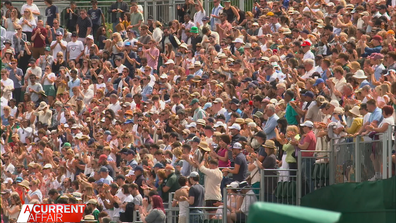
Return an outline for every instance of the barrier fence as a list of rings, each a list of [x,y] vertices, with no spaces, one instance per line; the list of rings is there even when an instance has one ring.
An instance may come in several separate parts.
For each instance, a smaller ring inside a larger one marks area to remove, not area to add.
[[[387,131],[385,133],[373,134],[366,136],[359,136],[352,138],[343,138],[331,139],[330,146],[335,155],[336,163],[335,169],[336,173],[335,183],[354,182],[361,182],[371,180],[378,178],[386,179],[391,177],[393,173],[394,164],[392,164],[392,155],[395,150],[394,140],[395,132],[395,126],[389,126]],[[380,176],[376,175],[380,172]]]
[[[147,22],[148,17],[152,16],[154,20],[157,20],[163,23],[166,23],[175,19],[178,19],[177,10],[177,5],[182,5],[186,2],[182,0],[153,0],[147,1],[137,0],[138,4],[142,6],[144,18]],[[98,0],[98,7],[101,8],[104,13],[105,19],[105,23],[112,23],[111,18],[111,14],[107,12],[111,5],[117,1],[115,0]],[[239,8],[243,11],[252,11],[255,2],[248,0],[231,0],[231,4]],[[64,10],[69,7],[70,1],[54,0],[53,4],[57,6],[60,13],[61,20],[61,24],[65,24],[65,19]],[[77,0],[77,5],[78,9],[84,9],[88,10],[93,7],[90,1],[84,0],[81,1]],[[44,3],[44,1],[36,1],[34,2],[40,10],[41,14],[41,19],[45,19],[45,10],[47,7]],[[208,0],[203,0],[203,6],[205,10],[207,15],[210,15],[213,7],[213,2]],[[12,1],[13,5],[19,9],[27,2],[24,0],[19,0],[17,1]],[[124,0],[129,4],[130,0]]]

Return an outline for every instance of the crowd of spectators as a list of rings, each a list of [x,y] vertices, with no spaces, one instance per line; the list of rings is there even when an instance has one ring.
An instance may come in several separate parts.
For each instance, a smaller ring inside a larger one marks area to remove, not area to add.
[[[40,8],[30,0],[19,9],[9,1],[2,1],[1,16],[1,197],[2,223],[15,223],[23,204],[86,203],[84,221],[105,223],[114,222],[131,222],[131,212],[139,210],[138,218],[146,223],[166,221],[165,208],[179,207],[178,222],[202,223],[202,210],[195,207],[213,207],[214,218],[220,218],[226,214],[228,223],[246,221],[250,205],[257,200],[261,169],[303,169],[303,178],[309,178],[314,159],[305,159],[299,167],[296,160],[300,150],[329,151],[331,138],[351,142],[358,136],[365,142],[380,139],[390,131],[394,133],[396,100],[396,3],[392,1],[335,0],[273,1],[259,0],[252,9],[235,7],[229,0],[213,0],[213,8],[206,12],[201,0],[186,0],[185,4],[177,6],[177,20],[157,22],[136,2],[117,0],[104,10],[93,0],[91,10],[79,9],[78,2],[71,2],[69,7],[60,12],[54,0],[44,0],[47,8]],[[382,147],[373,145],[361,148],[370,165],[364,167],[370,181],[382,179]],[[276,182],[266,185],[265,195],[266,201],[274,201]],[[216,209],[227,204],[228,214]],[[301,156],[312,157],[314,153],[302,152]],[[223,190],[227,190],[230,196],[223,198]],[[173,201],[168,199],[170,193],[175,193]],[[394,171],[395,155],[392,156]]]

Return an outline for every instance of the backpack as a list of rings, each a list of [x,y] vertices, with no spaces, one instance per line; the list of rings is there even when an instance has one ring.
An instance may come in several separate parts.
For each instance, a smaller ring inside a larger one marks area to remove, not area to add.
[[[135,204],[132,202],[128,202],[126,206],[125,211],[124,213],[120,213],[120,221],[125,222],[134,222],[133,215],[133,214],[135,210]]]

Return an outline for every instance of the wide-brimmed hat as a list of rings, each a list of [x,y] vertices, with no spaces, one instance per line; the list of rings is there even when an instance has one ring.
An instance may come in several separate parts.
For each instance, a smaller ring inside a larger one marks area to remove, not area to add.
[[[272,140],[266,140],[264,145],[262,146],[266,148],[276,149],[275,142]]]
[[[210,150],[208,143],[205,141],[201,141],[198,146],[200,148],[205,151],[209,152]]]
[[[42,103],[41,101],[38,109],[41,110],[42,110],[47,107],[47,103],[44,101],[42,101]]]
[[[364,72],[364,71],[360,69],[359,71],[358,69],[352,77],[358,79],[367,79],[367,77]]]
[[[86,222],[97,222],[97,221],[93,215],[88,215],[84,216],[84,217],[83,221]]]
[[[358,106],[354,106],[353,108],[349,110],[350,113],[356,116],[361,116],[359,109],[360,111],[360,107]]]
[[[21,181],[23,182],[18,183],[18,185],[24,187],[29,190],[30,190],[29,183],[29,181],[25,180]]]

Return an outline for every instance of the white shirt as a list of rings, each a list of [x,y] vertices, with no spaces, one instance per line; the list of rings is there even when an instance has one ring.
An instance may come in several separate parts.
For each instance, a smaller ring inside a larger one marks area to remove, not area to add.
[[[4,92],[4,88],[7,88],[7,90],[4,94],[5,97],[9,99],[13,98],[12,97],[12,92],[14,89],[14,82],[9,78],[8,78],[5,80],[1,79],[1,83],[5,86],[1,88]]]
[[[205,10],[201,11],[199,11],[194,14],[194,24],[198,27],[203,25],[202,19],[204,18],[206,14]]]
[[[313,75],[314,72],[316,72],[316,70],[314,66],[311,70],[306,72],[301,78],[305,80],[309,78]]]
[[[119,101],[118,101],[114,104],[109,104],[107,108],[107,109],[111,109],[112,110],[117,114],[117,113],[121,108]]]
[[[394,117],[392,116],[387,117],[389,118],[384,118],[381,123],[380,123],[378,127],[381,128],[385,123],[389,123],[387,124],[393,126],[396,123],[395,122]],[[383,137],[383,135],[380,135],[379,137],[380,141]],[[383,133],[386,134],[388,133],[388,129]],[[392,140],[393,140],[395,136],[394,135],[393,133],[392,135]],[[393,127],[392,127],[392,131],[393,129]],[[387,135],[386,136],[387,138]]]
[[[44,81],[43,85],[54,85],[54,83],[52,83],[48,80],[54,78],[55,78],[56,81],[56,77],[54,73],[49,73],[51,74],[48,74],[47,78],[44,79]]]
[[[123,69],[127,67],[126,66],[122,64],[120,66],[116,67],[118,74],[122,73]]]
[[[26,143],[26,138],[31,137],[32,135],[33,129],[30,127],[25,128],[21,127],[22,128],[19,128],[17,132],[19,136],[20,140],[22,143]]]
[[[160,42],[162,39],[162,37],[163,31],[158,27],[154,29],[153,32],[153,38],[156,42]]]
[[[66,56],[66,50],[62,50],[61,46],[56,42],[58,41],[52,41],[51,43],[51,47],[55,45],[56,45],[52,51],[52,54],[54,58],[54,60],[56,60],[58,52],[63,52],[63,55]],[[68,43],[66,41],[62,40],[61,39],[61,43],[62,45],[67,47]]]
[[[92,89],[87,89],[89,90],[83,90],[83,94],[84,96],[83,101],[85,105],[88,105],[90,101],[91,101],[94,96],[94,93]]]
[[[313,53],[312,54],[311,50],[309,50],[304,54],[303,59],[304,60],[309,59],[313,59],[315,61],[315,57]],[[315,67],[315,62],[314,62],[313,66]]]
[[[25,4],[21,7],[21,11],[20,11],[22,15],[24,13],[25,9],[30,9],[31,13],[32,11],[33,16],[37,22],[38,16],[33,14],[34,11],[39,12],[40,12],[40,11],[36,4],[32,3],[31,5]]]
[[[32,32],[35,27],[37,26],[36,22],[37,21],[33,19],[31,20],[25,19],[30,23],[31,27],[26,24],[24,24],[24,17],[21,17],[19,21],[20,26],[21,25],[23,33],[24,32]]]
[[[69,53],[69,59],[76,59],[81,53],[84,49],[84,47],[83,43],[79,40],[78,40],[75,42],[72,41],[67,44],[67,50]]]
[[[15,116],[17,111],[17,106],[14,106],[14,108],[11,108],[11,110],[10,115],[16,118]]]

